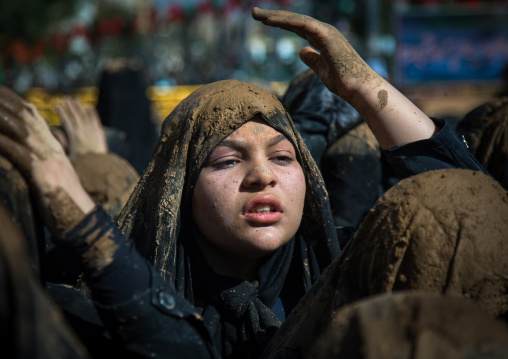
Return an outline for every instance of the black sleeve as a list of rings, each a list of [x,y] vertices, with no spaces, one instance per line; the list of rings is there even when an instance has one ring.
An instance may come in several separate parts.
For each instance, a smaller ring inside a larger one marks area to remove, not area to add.
[[[461,168],[479,171],[488,173],[470,152],[466,145],[450,127],[445,121],[434,119],[437,125],[441,128],[439,132],[429,139],[418,141],[383,151],[387,160],[401,179],[417,174],[432,170],[451,168]]]
[[[130,356],[145,358],[159,357],[166,358],[218,358],[200,316],[195,308],[169,285],[162,278],[135,249],[132,241],[125,237],[117,226],[98,205],[94,211],[89,214],[75,227],[66,233],[60,244],[78,258],[92,292],[96,309],[114,341],[127,350]]]

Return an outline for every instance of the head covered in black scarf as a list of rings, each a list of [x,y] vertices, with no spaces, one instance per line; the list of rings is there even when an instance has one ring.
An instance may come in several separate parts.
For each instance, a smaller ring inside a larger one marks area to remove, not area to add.
[[[179,104],[163,123],[160,138],[148,167],[141,180],[119,218],[119,223],[124,232],[135,241],[137,248],[175,289],[193,303],[199,296],[205,323],[218,349],[226,356],[256,357],[281,323],[270,309],[288,281],[302,290],[294,290],[303,293],[307,291],[322,271],[340,251],[336,233],[329,207],[328,197],[322,178],[316,165],[298,133],[289,115],[275,95],[252,85],[232,80],[227,80],[204,86],[194,92]],[[259,115],[270,125],[285,135],[293,144],[306,179],[306,192],[304,212],[301,224],[295,238],[268,256],[258,272],[258,281],[252,283],[219,275],[210,270],[194,241],[192,234],[192,195],[202,167],[211,153],[220,142],[249,120]]]

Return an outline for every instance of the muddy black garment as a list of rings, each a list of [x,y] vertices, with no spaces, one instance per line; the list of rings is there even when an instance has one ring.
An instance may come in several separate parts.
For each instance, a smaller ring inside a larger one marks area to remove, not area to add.
[[[50,302],[42,286],[41,279],[44,275],[40,266],[44,262],[40,260],[44,250],[43,230],[42,222],[35,217],[26,182],[19,172],[7,160],[0,156],[0,323],[0,340],[2,351],[1,358],[89,358],[88,353],[84,345],[77,339],[58,308]]]
[[[287,91],[281,101],[288,110],[297,128],[305,142],[315,161],[319,166],[324,155],[327,149],[341,137],[349,131],[363,122],[363,120],[358,112],[348,103],[340,97],[329,91],[316,74],[312,70],[309,70],[297,76],[290,84]]]
[[[106,269],[107,276],[89,265],[87,272],[102,318],[114,337],[123,342],[128,349],[142,356],[155,353],[163,357],[185,356],[181,350],[189,350],[188,356],[257,357],[281,323],[271,309],[280,297],[289,314],[292,304],[287,298],[298,299],[308,291],[323,270],[340,251],[337,235],[332,220],[323,183],[315,164],[281,105],[272,95],[253,86],[233,81],[225,81],[201,88],[180,104],[165,122],[160,140],[148,169],[120,217],[120,223],[124,233],[133,239],[139,252],[149,260],[155,270],[148,269],[136,251],[131,250],[125,238],[99,210],[87,216],[68,236],[69,243],[75,243],[80,252],[86,251],[85,243],[93,243],[104,235],[124,249]],[[207,157],[220,141],[258,113],[294,143],[307,179],[307,196],[301,228],[292,240],[269,257],[259,271],[258,282],[251,283],[217,275],[201,264],[202,254],[198,253],[191,233],[190,199],[200,170]],[[441,131],[432,138],[387,151],[387,155],[397,167],[402,177],[432,169],[460,167],[483,170],[460,140],[446,124],[441,123]],[[197,307],[192,306],[197,295],[208,304]],[[135,299],[129,299],[129,293],[135,293]]]
[[[505,189],[508,189],[508,96],[504,95],[493,99],[486,103],[479,106],[468,113],[458,125],[456,130],[459,135],[463,136],[469,145],[469,149],[479,161]]]
[[[376,139],[358,112],[342,98],[332,93],[312,70],[308,70],[295,78],[290,84],[286,93],[281,101],[288,110],[295,124],[321,171],[330,197],[330,204],[335,224],[339,226],[357,226],[375,202],[383,192],[382,181],[383,168],[380,159],[380,148]]]

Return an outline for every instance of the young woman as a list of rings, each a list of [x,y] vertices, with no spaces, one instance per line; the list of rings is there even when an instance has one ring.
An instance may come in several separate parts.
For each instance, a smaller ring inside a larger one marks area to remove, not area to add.
[[[66,157],[33,107],[3,87],[0,91],[2,115],[0,149],[25,175],[36,191],[47,226],[60,238],[59,243],[74,254],[83,267],[98,310],[113,336],[130,351],[142,356],[201,357],[258,357],[285,317],[316,281],[322,271],[341,250],[329,208],[327,194],[320,173],[285,109],[273,94],[251,85],[230,80],[204,86],[185,99],[165,120],[159,140],[147,170],[120,216],[119,222],[123,234],[93,202],[83,189]],[[353,105],[367,121],[384,150],[397,147],[388,152],[402,176],[442,167],[481,168],[446,124],[440,129],[414,105],[366,65],[336,29],[309,17],[285,12],[253,9],[253,17],[267,24],[288,29],[307,39],[321,54],[308,47],[302,50],[301,57],[320,77],[330,89]],[[141,256],[148,258],[149,266]]]

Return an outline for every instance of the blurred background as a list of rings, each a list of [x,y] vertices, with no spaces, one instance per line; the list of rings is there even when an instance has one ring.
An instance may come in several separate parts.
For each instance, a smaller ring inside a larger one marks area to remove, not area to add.
[[[139,70],[148,86],[146,93],[161,119],[186,95],[201,84],[228,78],[251,82],[283,95],[288,82],[307,67],[299,60],[298,51],[306,44],[304,40],[283,30],[270,28],[251,19],[250,10],[254,6],[270,9],[284,9],[309,15],[334,25],[340,30],[369,64],[415,102],[430,116],[457,119],[502,89],[508,61],[508,0],[193,0],[2,0],[0,6],[0,81],[36,103],[50,121],[56,121],[53,111],[54,101],[65,94],[75,94],[87,102],[96,103],[101,73],[118,59]]]

